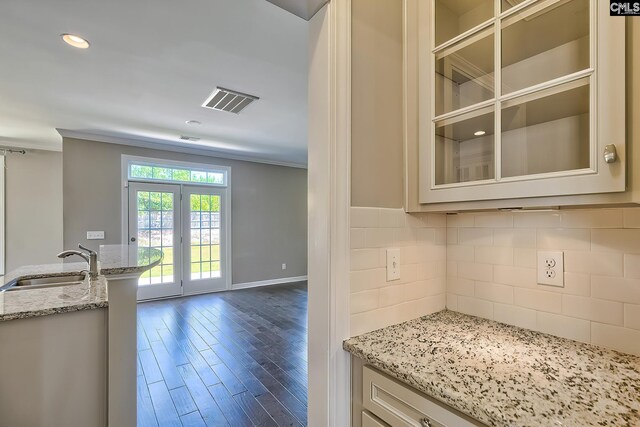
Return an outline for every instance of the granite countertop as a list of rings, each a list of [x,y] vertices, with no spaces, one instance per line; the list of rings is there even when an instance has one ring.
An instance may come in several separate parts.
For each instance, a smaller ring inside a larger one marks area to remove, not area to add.
[[[491,426],[523,427],[528,426],[640,426],[640,358],[610,350],[450,311],[445,310],[438,313],[361,335],[343,342],[344,349],[376,368],[476,419]]]
[[[17,269],[5,275],[0,282],[0,321],[5,321],[68,312],[108,307],[108,278],[120,275],[141,273],[155,266],[161,262],[163,254],[160,250],[144,248],[130,250],[128,245],[102,245],[99,251],[100,278],[93,280],[86,279],[80,284],[33,289],[7,290],[12,288],[19,280],[84,274],[87,270],[87,262],[80,262],[25,266]]]

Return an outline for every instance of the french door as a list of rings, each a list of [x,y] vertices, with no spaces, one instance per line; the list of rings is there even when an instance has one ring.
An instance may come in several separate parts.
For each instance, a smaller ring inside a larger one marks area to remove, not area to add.
[[[180,197],[181,191],[180,185],[129,182],[129,244],[140,249],[148,250],[154,248],[163,250],[164,256],[161,264],[142,274],[139,280],[138,295],[139,300],[160,298],[181,295],[181,275],[182,259],[180,227],[181,221]]]
[[[228,190],[205,187],[183,186],[182,212],[183,260],[183,278],[184,294],[194,294],[224,290],[226,289],[226,255],[223,249],[227,247],[226,237],[226,219],[223,192]]]
[[[139,280],[138,299],[142,300],[227,290],[228,275],[227,260],[227,222],[224,192],[229,190],[207,187],[170,184],[129,182],[129,244],[141,249],[157,248],[164,252],[162,264],[144,273]]]

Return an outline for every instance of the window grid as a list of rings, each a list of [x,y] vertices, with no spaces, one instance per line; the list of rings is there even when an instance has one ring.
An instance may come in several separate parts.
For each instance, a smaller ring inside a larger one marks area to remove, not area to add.
[[[221,276],[220,267],[220,203],[221,199],[219,195],[199,194],[190,194],[190,248],[191,280],[196,280],[213,278],[217,278]]]
[[[174,194],[169,192],[137,191],[136,197],[137,209],[138,233],[137,239],[138,248],[142,248],[146,251],[148,257],[151,248],[163,251],[164,256],[161,264],[152,268],[141,275],[138,284],[142,286],[174,282],[174,258],[173,254],[174,234]]]
[[[227,183],[226,171],[218,170],[211,170],[193,169],[170,166],[156,165],[139,162],[130,162],[128,170],[129,179],[136,179],[148,181],[174,182],[183,183],[193,183],[203,185],[225,186]]]
[[[436,61],[448,51],[488,31],[492,32],[494,36],[494,97],[490,99],[436,116],[436,99],[432,98],[431,138],[435,138],[435,130],[439,123],[454,123],[466,116],[472,115],[491,106],[494,112],[494,149],[493,158],[495,173],[494,178],[476,181],[472,181],[443,184],[436,184],[437,157],[435,151],[435,143],[431,144],[431,180],[433,188],[461,187],[477,184],[481,182],[495,182],[503,180],[517,180],[537,178],[544,178],[546,174],[532,175],[523,175],[515,177],[504,177],[501,169],[502,161],[502,104],[508,101],[512,105],[523,103],[527,97],[532,97],[550,88],[556,87],[561,88],[559,92],[571,90],[572,85],[579,84],[581,80],[589,79],[587,84],[593,93],[594,79],[594,72],[593,66],[594,56],[593,48],[594,40],[594,22],[589,23],[589,67],[579,71],[537,84],[530,85],[519,90],[509,92],[504,90],[502,82],[502,70],[503,57],[502,34],[504,28],[509,28],[504,23],[508,20],[512,21],[526,19],[518,15],[522,13],[526,14],[526,9],[536,2],[531,0],[519,1],[517,6],[505,7],[502,0],[494,0],[494,16],[490,19],[463,33],[435,47],[436,36],[432,33],[432,44],[431,67],[434,71]],[[593,0],[584,0],[588,7],[589,15],[593,16],[595,7]],[[590,130],[590,152],[594,149],[593,126]],[[435,74],[432,70],[432,93],[436,94]],[[558,1],[558,5],[550,6],[549,9],[563,5],[563,1]],[[593,121],[592,112],[590,112],[590,121]],[[435,0],[433,0],[432,8],[435,8]],[[434,20],[436,13],[431,13]],[[533,13],[532,20],[537,16]]]

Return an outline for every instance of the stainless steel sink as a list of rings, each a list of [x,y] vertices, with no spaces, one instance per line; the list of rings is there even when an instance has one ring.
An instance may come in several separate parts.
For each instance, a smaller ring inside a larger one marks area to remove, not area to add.
[[[8,289],[7,291],[23,290],[28,289],[36,289],[54,287],[76,285],[83,283],[87,276],[86,273],[79,275],[71,275],[50,277],[27,279],[19,280],[16,285]]]

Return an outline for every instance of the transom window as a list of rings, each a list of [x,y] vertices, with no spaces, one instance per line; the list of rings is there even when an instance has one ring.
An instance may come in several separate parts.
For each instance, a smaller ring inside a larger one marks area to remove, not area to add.
[[[192,168],[167,164],[156,163],[132,160],[128,164],[128,176],[129,180],[138,181],[145,181],[175,183],[190,183],[202,185],[221,186],[227,186],[227,170],[223,169],[211,168]]]

